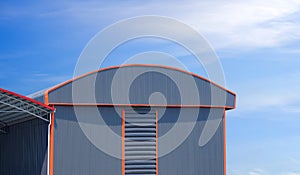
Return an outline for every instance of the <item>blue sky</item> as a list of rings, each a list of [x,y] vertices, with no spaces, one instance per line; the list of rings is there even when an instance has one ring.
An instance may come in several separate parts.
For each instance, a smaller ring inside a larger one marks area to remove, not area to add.
[[[237,109],[227,113],[227,163],[229,175],[300,175],[300,68],[300,0],[256,0],[249,2],[229,0],[225,2],[220,0],[204,1],[131,1],[114,1],[106,2],[88,1],[84,2],[74,1],[45,1],[41,2],[29,1],[16,3],[5,1],[0,1],[0,37],[1,41],[0,54],[0,86],[7,89],[26,95],[51,86],[72,78],[75,65],[82,50],[91,38],[105,27],[122,19],[139,15],[161,15],[175,18],[191,26],[198,31],[209,41],[221,60],[226,78],[226,86],[238,94]],[[144,39],[130,42],[122,46],[110,55],[103,66],[122,64],[125,59],[138,53],[152,50],[164,52],[174,55],[181,61],[193,72],[206,76],[201,67],[193,67],[192,57],[184,56],[186,51],[180,48],[176,44],[168,42],[154,42],[150,39]]]

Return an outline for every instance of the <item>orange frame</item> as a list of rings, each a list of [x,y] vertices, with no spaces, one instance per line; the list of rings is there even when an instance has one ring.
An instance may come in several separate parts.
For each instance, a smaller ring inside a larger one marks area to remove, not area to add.
[[[49,103],[50,105],[61,106],[96,106],[113,107],[150,107],[160,107],[177,108],[217,108],[234,109],[234,107],[228,106],[220,106],[202,105],[188,105],[170,104],[165,105],[159,104],[118,104],[100,103]]]
[[[156,175],[158,175],[158,164],[159,166],[158,161],[158,155],[159,157],[158,152],[158,111],[156,108]]]
[[[122,156],[121,158],[122,160],[122,175],[125,175],[125,110],[126,109],[122,108],[122,154],[121,152]]]
[[[51,115],[50,131],[49,148],[49,175],[53,175],[54,173],[54,122],[55,124],[54,119],[54,111]],[[54,109],[54,106],[53,107]]]
[[[226,163],[227,165],[226,156],[227,156],[226,153],[226,111],[224,108],[223,121],[223,138],[224,136],[223,140],[224,144],[223,142],[224,151],[223,149],[224,156],[223,154],[224,158],[223,157],[224,161],[223,159],[224,166],[223,164],[224,168],[224,175],[228,174],[227,173],[226,171],[227,171]]]

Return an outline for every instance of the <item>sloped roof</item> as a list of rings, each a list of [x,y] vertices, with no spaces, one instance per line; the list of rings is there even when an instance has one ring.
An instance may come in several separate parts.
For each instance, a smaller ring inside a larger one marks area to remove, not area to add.
[[[195,83],[199,91],[199,95],[202,100],[198,103],[189,102],[185,103],[179,103],[180,99],[176,97],[176,93],[165,94],[167,99],[171,100],[165,105],[170,107],[175,106],[183,107],[184,106],[188,107],[193,106],[198,107],[224,107],[227,109],[231,109],[235,108],[236,94],[229,90],[199,75],[180,69],[174,67],[158,65],[140,64],[130,64],[126,65],[114,66],[93,71],[62,83],[51,88],[38,95],[35,94],[35,99],[42,101],[46,104],[61,105],[91,105],[89,104],[102,106],[103,105],[123,106],[130,105],[142,105],[161,106],[165,104],[148,104],[148,98],[144,95],[157,88],[170,92],[174,89],[173,85],[163,81],[163,79],[155,78],[152,76],[145,76],[143,80],[136,82],[135,91],[131,96],[133,100],[130,103],[126,102],[127,94],[123,92],[123,83],[129,80],[129,75],[135,75],[144,72],[160,72],[163,74],[170,75],[176,81],[180,82],[186,91],[190,88],[185,79],[191,79],[192,76],[195,80]],[[118,89],[116,94],[111,92],[112,80],[117,78],[118,78]],[[77,99],[72,99],[73,86],[74,84],[77,90],[76,94],[80,95],[81,97]],[[144,83],[141,82],[155,82],[146,87],[142,87]],[[117,103],[116,101],[112,102],[112,95],[116,95]],[[212,96],[209,94],[215,94],[214,98],[218,100],[212,101]],[[96,104],[91,100],[96,97]],[[96,95],[91,93],[95,92],[96,88],[97,90]],[[182,96],[187,99],[188,99],[188,96]],[[115,76],[117,71],[119,76]],[[91,82],[95,80],[95,84]],[[165,86],[162,85],[164,82]]]
[[[25,121],[30,120],[28,119],[38,118],[47,122],[49,122],[49,114],[54,111],[54,108],[53,108],[42,103],[32,99],[13,92],[0,88],[0,130],[1,132],[1,128]]]

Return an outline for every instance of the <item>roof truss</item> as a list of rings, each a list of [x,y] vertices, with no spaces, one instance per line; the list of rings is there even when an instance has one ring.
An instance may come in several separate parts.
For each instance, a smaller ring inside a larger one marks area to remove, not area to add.
[[[34,118],[38,118],[44,121],[49,122],[50,118],[50,113],[54,112],[53,111],[53,108],[47,106],[36,101],[9,91],[4,90],[0,88],[0,133],[7,133],[8,127],[9,126],[18,123],[26,121]]]

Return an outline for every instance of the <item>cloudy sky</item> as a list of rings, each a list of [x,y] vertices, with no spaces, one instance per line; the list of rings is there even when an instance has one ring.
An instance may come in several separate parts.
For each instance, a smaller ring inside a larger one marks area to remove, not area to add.
[[[92,37],[106,27],[122,19],[144,15],[159,15],[171,17],[189,25],[203,35],[215,50],[221,61],[226,79],[226,87],[238,94],[237,109],[227,113],[227,151],[228,175],[300,175],[300,48],[300,0],[254,0],[249,2],[234,0],[223,1],[219,0],[205,1],[139,1],[135,0],[123,1],[114,0],[109,2],[88,1],[84,2],[75,1],[71,2],[67,1],[20,2],[16,3],[5,1],[0,1],[0,37],[1,41],[0,54],[0,86],[7,89],[26,95],[57,84],[72,78],[75,66],[80,53]],[[103,66],[122,64],[126,59],[140,53],[152,51],[163,52],[178,58],[191,71],[206,76],[201,66],[194,66],[192,57],[177,45],[168,41],[146,38],[142,40],[138,40],[126,43],[114,51],[107,59]]]

